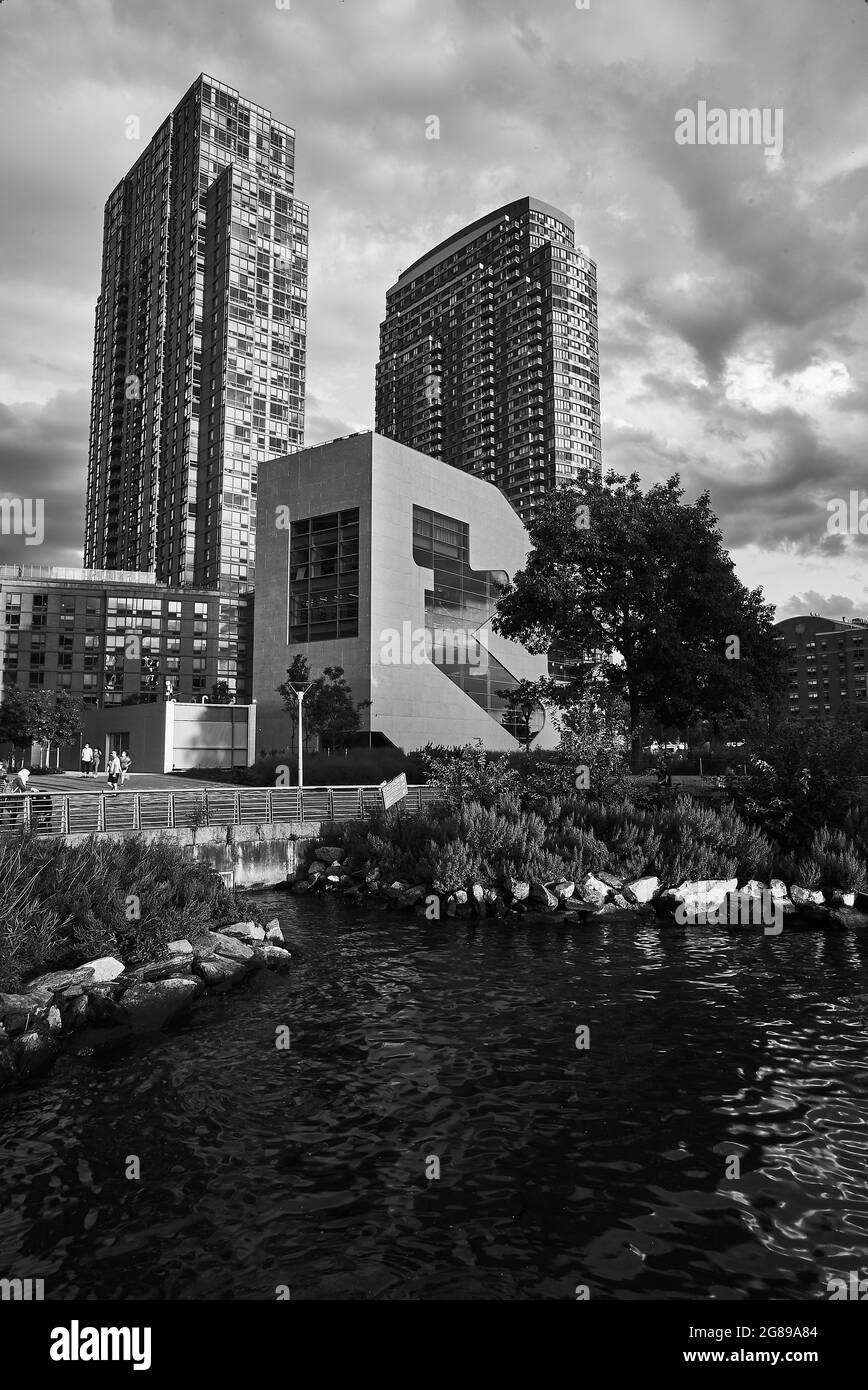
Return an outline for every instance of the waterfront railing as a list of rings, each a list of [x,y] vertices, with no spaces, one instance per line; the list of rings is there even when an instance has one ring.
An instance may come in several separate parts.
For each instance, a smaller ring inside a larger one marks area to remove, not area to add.
[[[284,824],[311,821],[341,822],[365,818],[372,811],[384,807],[381,786],[280,788],[262,787],[168,791],[164,790],[109,793],[63,793],[40,791],[37,784],[29,793],[0,796],[0,835],[16,833],[25,827],[42,835],[90,834],[257,824]],[[436,788],[414,784],[395,808],[406,814],[416,814],[437,797]]]

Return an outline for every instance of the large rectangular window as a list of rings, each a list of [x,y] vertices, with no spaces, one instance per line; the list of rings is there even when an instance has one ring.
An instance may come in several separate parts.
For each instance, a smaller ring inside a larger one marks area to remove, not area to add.
[[[359,610],[359,513],[357,508],[310,518],[292,523],[290,540],[289,639],[292,644],[358,636]]]
[[[518,684],[517,679],[488,650],[489,623],[509,576],[503,571],[474,571],[470,564],[469,524],[414,505],[413,512],[413,559],[418,566],[433,571],[434,588],[425,592],[426,645],[430,661],[517,740],[524,735],[518,718],[509,713],[503,697]],[[535,735],[543,725],[543,707],[532,718],[532,731]]]

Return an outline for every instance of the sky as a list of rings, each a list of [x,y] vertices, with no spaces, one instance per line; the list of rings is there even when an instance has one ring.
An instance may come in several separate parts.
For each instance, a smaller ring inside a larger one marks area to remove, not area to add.
[[[868,540],[849,513],[845,534],[829,534],[829,503],[868,494],[868,234],[868,4],[859,0],[638,0],[422,0],[2,0],[0,12],[0,494],[44,501],[44,542],[0,533],[0,561],[81,565],[94,310],[99,287],[103,207],[107,197],[200,71],[231,85],[296,129],[296,195],[311,206],[306,444],[373,427],[375,362],[386,291],[402,269],[455,230],[501,204],[529,193],[568,212],[598,269],[603,467],[639,475],[644,488],[678,471],[690,500],[706,487],[743,584],[761,587],[781,618],[815,610],[829,617],[868,616]],[[702,101],[711,109],[764,109],[776,139],[739,144],[735,125],[716,123],[729,143],[680,143],[675,133]]]

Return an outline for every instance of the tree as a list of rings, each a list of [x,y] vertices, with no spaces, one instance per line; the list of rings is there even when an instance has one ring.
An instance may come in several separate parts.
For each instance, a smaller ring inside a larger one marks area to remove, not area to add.
[[[358,731],[361,722],[360,712],[371,705],[369,699],[354,703],[351,690],[344,676],[344,668],[339,666],[325,667],[323,674],[313,682],[305,701],[305,713],[306,727],[310,734],[318,734],[321,740],[330,751],[344,739],[347,734]]]
[[[303,654],[299,653],[294,656],[290,665],[287,669],[287,680],[277,688],[277,693],[281,696],[290,721],[291,736],[290,749],[294,754],[298,730],[298,703],[296,691],[299,687],[304,689],[310,685],[310,666]]]
[[[66,691],[61,690],[57,692],[54,710],[54,724],[48,750],[50,755],[50,746],[52,742],[59,747],[66,747],[77,743],[82,733],[84,711],[82,702],[69,696]]]
[[[767,831],[792,844],[808,845],[817,829],[846,829],[852,814],[864,819],[862,783],[868,768],[868,736],[858,720],[844,719],[785,720],[767,737],[754,737],[749,745],[746,774],[728,778],[735,803]]]
[[[13,748],[25,748],[29,743],[27,716],[27,703],[25,693],[16,685],[7,685],[4,689],[2,704],[0,708],[0,741],[11,744]]]
[[[24,748],[36,744],[45,750],[46,761],[50,760],[51,746],[66,746],[76,742],[81,734],[83,709],[82,704],[61,690],[57,694],[41,689],[23,692],[16,686],[6,687],[0,712],[0,739],[10,741],[14,746]]]
[[[667,727],[685,727],[698,719],[745,718],[782,686],[782,664],[772,630],[773,608],[763,602],[762,589],[748,590],[737,579],[705,491],[693,504],[685,503],[678,475],[641,493],[638,473],[626,478],[610,471],[604,480],[595,474],[547,495],[529,529],[534,549],[500,601],[493,623],[494,630],[539,652],[556,648],[585,654],[581,675],[560,687],[564,703],[572,703],[597,667],[611,688],[626,700],[633,757],[639,759],[643,716]]]
[[[350,688],[344,677],[344,667],[326,667],[322,675],[311,681],[311,668],[303,654],[296,654],[287,670],[287,680],[277,688],[291,721],[292,739],[290,747],[294,752],[297,734],[298,714],[297,687],[306,688],[303,713],[304,745],[306,751],[312,738],[318,736],[330,750],[347,734],[359,730],[361,711],[371,706],[371,700],[354,702]]]
[[[507,707],[501,722],[506,727],[514,726],[515,736],[523,746],[525,753],[529,753],[531,744],[540,727],[534,727],[536,716],[540,714],[541,703],[539,682],[525,679],[517,682],[512,688],[505,688],[495,692]]]
[[[219,680],[212,686],[210,698],[210,702],[214,704],[225,705],[230,704],[233,697],[230,691],[229,685],[226,680]]]
[[[566,761],[571,771],[571,786],[603,801],[623,794],[627,787],[629,731],[626,707],[622,698],[602,678],[588,683],[574,704],[554,717],[554,723],[560,734],[559,758]]]

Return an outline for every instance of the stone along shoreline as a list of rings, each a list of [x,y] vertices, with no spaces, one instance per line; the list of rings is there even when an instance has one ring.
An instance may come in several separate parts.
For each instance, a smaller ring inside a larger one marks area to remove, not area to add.
[[[264,927],[251,920],[196,934],[194,941],[184,938],[168,943],[166,958],[129,968],[113,956],[101,957],[76,968],[48,973],[27,982],[21,993],[0,993],[0,1088],[29,1080],[48,1071],[60,1055],[88,1056],[137,1035],[160,1029],[187,1011],[198,997],[231,989],[258,969],[286,970],[292,960],[276,918]]]

